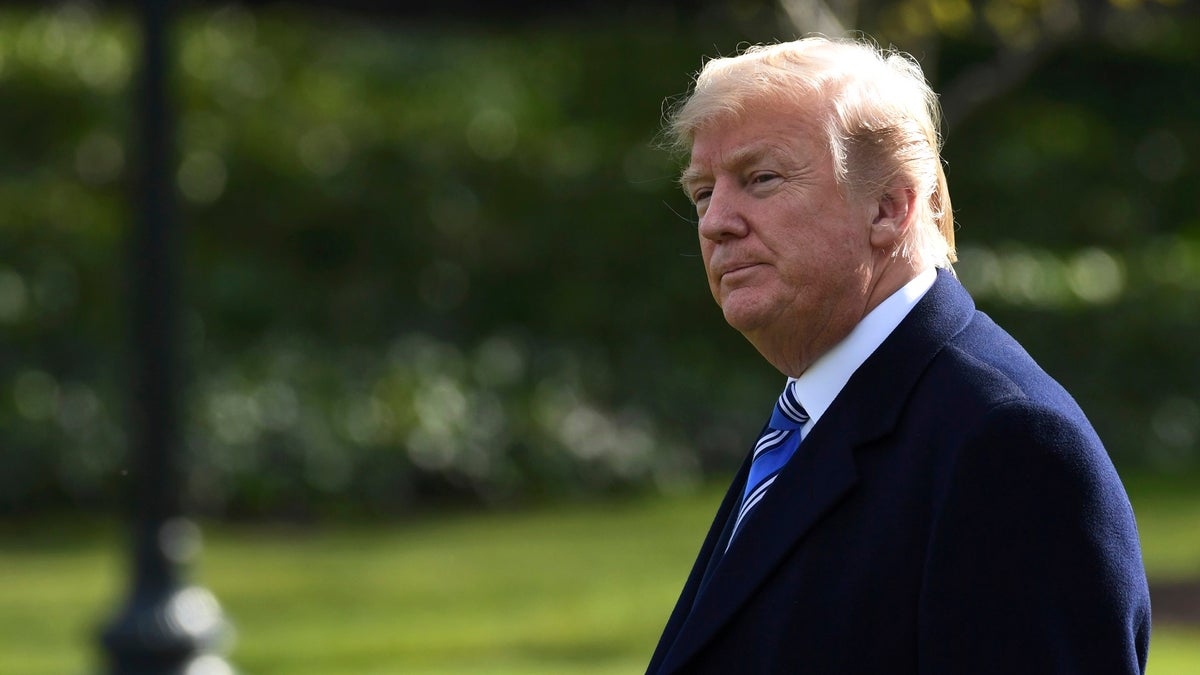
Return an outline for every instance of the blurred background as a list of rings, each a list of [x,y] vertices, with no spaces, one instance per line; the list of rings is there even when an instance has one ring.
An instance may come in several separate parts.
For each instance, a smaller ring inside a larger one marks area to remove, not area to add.
[[[1200,652],[1200,15],[1191,0],[754,0],[674,3],[454,3],[412,10],[403,3],[182,3],[172,30],[172,95],[179,219],[183,228],[182,297],[184,501],[210,534],[197,574],[223,603],[238,633],[229,661],[253,673],[641,672],[725,486],[781,379],[722,319],[704,284],[691,208],[674,182],[681,164],[657,145],[664,101],[684,93],[704,56],[733,54],[743,44],[860,30],[919,58],[947,113],[945,157],[959,232],[959,275],[980,304],[1073,393],[1098,429],[1134,498],[1155,593],[1156,631],[1150,673],[1195,672]],[[0,7],[0,673],[84,672],[98,663],[94,635],[124,591],[123,510],[130,489],[128,239],[137,187],[134,84],[140,58],[137,22],[129,3],[69,2]]]

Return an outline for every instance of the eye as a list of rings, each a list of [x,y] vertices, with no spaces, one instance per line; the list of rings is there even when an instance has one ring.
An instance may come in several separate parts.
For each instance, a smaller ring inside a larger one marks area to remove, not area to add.
[[[713,195],[713,185],[697,185],[692,187],[688,192],[688,197],[698,210],[700,204]]]
[[[751,183],[758,184],[765,184],[774,181],[780,177],[778,174],[770,172],[760,172],[753,175],[751,179]]]

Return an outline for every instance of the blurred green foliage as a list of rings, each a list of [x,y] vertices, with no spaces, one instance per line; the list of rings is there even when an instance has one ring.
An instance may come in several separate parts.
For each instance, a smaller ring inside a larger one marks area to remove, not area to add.
[[[493,27],[462,21],[435,26],[292,8],[192,7],[176,25],[175,94],[180,216],[186,239],[184,338],[189,375],[185,447],[191,465],[187,490],[196,509],[232,514],[388,513],[444,497],[492,503],[632,488],[684,489],[738,460],[780,378],[721,319],[704,285],[689,206],[674,184],[677,162],[654,146],[664,99],[684,92],[703,55],[733,52],[740,42],[788,38],[797,31],[773,3],[744,2],[687,15],[661,8]],[[1196,186],[1200,153],[1200,20],[1186,6],[1152,2],[914,0],[902,3],[858,3],[857,26],[920,57],[946,98],[948,171],[960,228],[960,275],[979,301],[1079,398],[1119,462],[1175,470],[1196,468],[1200,441],[1199,318],[1200,223]],[[125,434],[126,235],[136,188],[133,81],[138,55],[133,17],[82,3],[0,12],[0,496],[0,514],[69,506],[109,506],[130,480]]]

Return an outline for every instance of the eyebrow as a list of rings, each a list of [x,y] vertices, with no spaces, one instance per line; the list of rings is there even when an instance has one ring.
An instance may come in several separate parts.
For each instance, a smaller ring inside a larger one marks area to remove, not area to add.
[[[682,173],[678,182],[684,190],[689,192],[692,186],[711,172],[709,172],[694,165],[689,165]]]

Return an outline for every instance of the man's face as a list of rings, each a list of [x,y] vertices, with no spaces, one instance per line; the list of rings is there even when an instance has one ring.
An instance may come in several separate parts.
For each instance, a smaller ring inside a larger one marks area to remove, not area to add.
[[[779,105],[759,108],[735,119],[701,128],[694,136],[691,162],[684,176],[684,186],[696,206],[699,219],[699,241],[711,291],[729,324],[746,336],[770,361],[785,360],[790,370],[801,372],[848,333],[866,313],[871,280],[873,251],[870,241],[871,203],[866,200],[847,200],[837,186],[827,142],[816,110]]]

